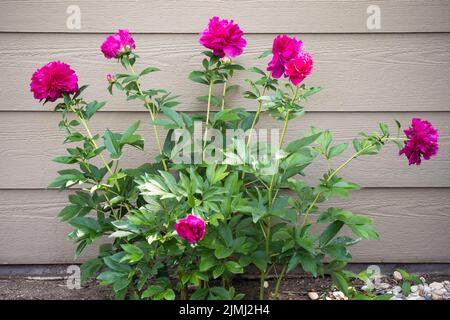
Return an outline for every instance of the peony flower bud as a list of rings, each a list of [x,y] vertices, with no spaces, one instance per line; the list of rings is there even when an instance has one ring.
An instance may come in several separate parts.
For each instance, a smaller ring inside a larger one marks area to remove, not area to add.
[[[115,83],[116,81],[116,77],[115,79],[114,75],[110,74],[107,74],[106,79],[107,77],[107,81],[111,84]]]

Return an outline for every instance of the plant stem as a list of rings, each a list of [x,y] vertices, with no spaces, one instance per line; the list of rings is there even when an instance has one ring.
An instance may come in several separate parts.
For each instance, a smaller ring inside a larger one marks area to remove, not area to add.
[[[260,280],[260,287],[259,298],[260,300],[264,300],[264,295],[265,287],[264,289],[265,277],[265,272],[261,271]]]
[[[288,109],[286,113],[281,136],[279,141],[279,145],[278,148],[281,149],[283,145],[284,140],[288,125],[290,113],[290,109]],[[277,171],[272,177],[270,185],[268,192],[268,202],[269,208],[271,207],[272,203],[272,194],[275,181],[277,175]],[[299,90],[299,87],[297,86],[293,97],[290,103],[291,107],[297,98]],[[278,168],[278,164],[277,162],[277,166]]]
[[[186,287],[185,285],[182,285],[180,291],[180,300],[187,300],[187,296]]]
[[[87,124],[87,123],[83,116],[74,109],[73,106],[70,105],[69,107],[71,110],[79,119],[87,133],[92,145],[95,149],[98,149],[98,147],[95,141],[88,125]],[[114,173],[104,157],[102,153],[100,153],[99,156],[110,174],[114,174]]]
[[[205,129],[203,141],[203,154],[202,158],[204,159],[206,145],[207,143],[207,137],[208,129],[210,114],[211,103],[212,93],[214,85],[214,81],[212,79],[210,82],[208,94],[207,109],[207,113],[205,125]]]
[[[362,153],[371,148],[376,144],[372,143],[354,154],[329,175],[325,182],[326,183],[327,183],[341,170],[346,166],[353,160],[362,154]],[[321,194],[321,192],[319,192],[316,196],[311,204],[307,209],[305,213],[305,214],[301,228],[303,228],[307,221],[308,216],[310,212],[318,200]],[[390,140],[399,140],[396,138],[383,138],[382,141],[383,142]]]
[[[287,266],[284,266],[280,274],[277,278],[275,289],[275,297],[278,298],[280,286],[282,280],[285,273],[287,269]]]
[[[147,100],[142,91],[140,81],[139,83],[136,79],[137,89],[138,87],[138,93],[142,96],[144,96],[144,104],[147,110],[149,111],[152,122],[152,125],[157,145],[160,155],[163,155],[162,145],[160,139],[158,131],[156,126],[154,123],[156,116],[153,111],[153,110]],[[137,75],[132,65],[130,64],[126,64],[130,67],[129,68],[133,75]],[[162,159],[162,163],[165,170],[165,171],[169,171],[166,163],[164,159]]]
[[[76,115],[82,124],[87,133],[89,138],[92,145],[95,149],[98,149],[98,146],[95,141],[92,134],[90,129],[86,121],[82,115],[76,111],[72,105],[69,105],[70,110]],[[115,174],[114,173],[104,157],[102,153],[100,153],[99,156],[105,166],[110,174],[111,175]],[[118,220],[118,218],[114,211],[113,207],[108,197],[105,192],[104,194],[108,204],[110,206],[113,217],[117,220]],[[120,193],[120,187],[116,181],[115,185]],[[129,212],[131,210],[130,209],[126,203],[125,206],[126,207]],[[87,167],[90,172],[89,166],[87,166]]]
[[[247,148],[247,150],[250,145],[252,138],[253,131],[259,118],[260,114],[262,110],[262,102],[263,101],[259,100],[257,110],[250,129],[249,130],[249,134],[248,139],[246,144]],[[264,85],[263,90],[261,96],[264,96],[265,93],[267,88]],[[241,177],[242,181],[245,177],[245,172],[243,172]]]
[[[257,110],[254,118],[252,124],[251,128],[249,130],[249,137],[247,141],[247,146],[249,146],[251,141],[253,131],[259,118],[260,114],[262,110],[262,100],[259,100]],[[265,96],[264,95],[267,89],[265,85],[263,88],[263,90],[261,96]]]
[[[221,107],[222,112],[225,108],[225,99],[227,87],[227,81],[225,81],[223,87],[222,97],[221,106]]]
[[[159,152],[161,155],[163,154],[161,141],[160,140],[158,130],[156,126],[156,125],[153,124],[152,127],[153,127],[153,131],[155,136],[157,145]],[[154,114],[150,109],[152,108],[150,107],[149,107],[147,101],[144,102],[147,104],[146,107],[149,108],[150,117],[151,117],[152,123],[154,122],[156,118]],[[166,163],[164,159],[162,159],[162,163],[165,170],[166,171],[168,171],[168,168]]]
[[[268,207],[270,210],[274,202],[275,198],[272,199],[273,190],[277,176],[277,171],[272,176],[271,182],[268,191]],[[271,216],[267,217],[266,238],[266,254],[269,258],[270,254],[270,245],[271,223]],[[281,149],[283,145],[284,140],[288,125],[290,113],[290,107],[286,113],[286,114],[282,131],[282,134],[279,141],[279,149]],[[289,106],[291,107],[294,103],[297,98],[299,90],[299,87],[297,86]],[[278,169],[278,160],[276,166]],[[275,193],[278,194],[278,191]],[[265,278],[265,273],[264,276]]]

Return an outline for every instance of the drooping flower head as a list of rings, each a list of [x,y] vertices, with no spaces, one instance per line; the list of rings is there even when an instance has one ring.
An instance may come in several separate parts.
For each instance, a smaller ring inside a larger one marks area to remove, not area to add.
[[[119,29],[118,32],[113,35],[108,36],[101,46],[101,50],[104,55],[107,59],[119,58],[122,54],[130,52],[136,48],[134,40],[127,29]]]
[[[301,40],[296,40],[295,36],[292,38],[285,35],[278,35],[274,40],[272,50],[273,57],[272,58],[268,65],[267,70],[272,72],[272,77],[278,79],[283,75],[285,71],[285,65],[292,59],[298,56],[301,50],[302,42]]]
[[[243,37],[243,32],[239,27],[239,25],[234,23],[233,20],[220,19],[216,15],[210,19],[208,25],[203,32],[200,33],[199,43],[207,48],[213,50],[214,55],[222,58],[226,56],[232,58],[233,58],[242,54],[244,48],[247,44],[246,40]]]
[[[190,214],[185,218],[181,219],[177,221],[174,227],[178,235],[182,238],[186,240],[192,245],[198,241],[202,240],[205,233],[205,221],[194,215]]]
[[[285,75],[289,77],[291,82],[296,86],[300,83],[312,72],[313,66],[313,62],[312,58],[310,54],[302,51],[298,56],[290,60],[285,66]]]
[[[69,65],[58,61],[53,61],[35,71],[31,78],[30,89],[33,94],[35,99],[42,100],[47,100],[53,102],[57,99],[62,97],[64,93],[72,94],[78,90],[78,78],[74,70],[71,69]]]
[[[421,162],[421,156],[426,160],[428,160],[433,156],[437,154],[439,148],[438,143],[438,139],[439,135],[438,131],[434,128],[430,122],[422,120],[418,118],[413,118],[411,126],[409,129],[403,130],[409,140],[405,142],[404,148],[400,151],[399,155],[405,154],[409,161],[409,165],[415,164],[420,166]]]

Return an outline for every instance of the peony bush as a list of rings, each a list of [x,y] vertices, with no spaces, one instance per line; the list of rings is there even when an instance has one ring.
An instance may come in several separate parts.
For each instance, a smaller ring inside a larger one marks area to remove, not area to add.
[[[198,41],[206,48],[199,68],[187,76],[205,92],[197,98],[205,104],[205,113],[192,115],[174,110],[179,98],[162,88],[144,88],[140,80],[158,71],[154,66],[136,70],[138,58],[136,42],[126,29],[106,38],[100,48],[105,58],[118,61],[123,71],[106,75],[110,94],[123,94],[125,101],[138,100],[147,111],[154,135],[147,138],[158,147],[159,153],[155,159],[136,168],[126,168],[118,165],[129,147],[144,150],[144,138],[138,133],[139,121],[132,123],[125,132],[116,132],[106,129],[102,136],[91,131],[89,121],[107,102],[85,101],[82,95],[87,86],[78,86],[78,77],[68,64],[57,61],[51,62],[36,71],[32,76],[30,88],[35,98],[44,103],[56,102],[55,108],[61,115],[59,126],[66,134],[67,153],[53,160],[71,167],[60,171],[48,187],[63,189],[76,188],[69,196],[69,204],[58,214],[61,221],[69,223],[74,229],[69,235],[76,245],[77,256],[89,245],[102,239],[98,257],[82,264],[82,281],[95,276],[101,284],[110,286],[118,299],[242,299],[244,294],[236,291],[232,281],[239,275],[248,272],[258,272],[260,280],[259,299],[266,299],[270,292],[277,298],[281,282],[286,274],[298,268],[316,277],[330,274],[336,287],[353,299],[368,298],[348,284],[354,278],[366,279],[366,274],[354,274],[344,269],[352,257],[348,248],[363,239],[378,239],[379,235],[372,225],[372,219],[341,208],[327,206],[327,201],[335,197],[346,197],[360,186],[341,177],[341,170],[355,159],[378,154],[381,148],[388,143],[396,143],[411,165],[436,155],[438,150],[438,133],[429,122],[414,118],[410,127],[402,132],[398,120],[393,134],[386,123],[380,123],[378,132],[362,133],[352,141],[353,155],[333,169],[329,161],[342,155],[349,143],[334,143],[331,131],[312,127],[307,134],[287,143],[285,137],[290,121],[305,114],[304,102],[320,91],[320,87],[308,86],[303,82],[313,71],[313,57],[302,48],[302,41],[281,34],[274,39],[272,49],[262,54],[261,59],[272,55],[265,71],[255,67],[245,68],[236,62],[248,44],[241,29],[234,21],[212,17]],[[242,108],[232,108],[227,101],[228,93],[236,87],[232,80],[236,71],[254,75],[246,80],[248,105],[254,104],[257,112],[249,112]],[[264,112],[282,122],[282,130],[275,142],[259,138],[257,124]],[[308,185],[304,180],[308,168],[315,160],[329,162],[329,169],[315,185]],[[275,277],[275,285],[266,289],[268,275]],[[160,136],[159,128],[166,131],[165,137]],[[222,95],[213,95],[217,86]]]

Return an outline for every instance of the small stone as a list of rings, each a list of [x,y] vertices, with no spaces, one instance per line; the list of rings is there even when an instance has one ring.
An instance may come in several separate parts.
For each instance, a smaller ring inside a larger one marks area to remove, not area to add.
[[[450,300],[450,293],[446,293],[443,295],[443,299],[446,300]]]
[[[421,297],[421,296],[413,294],[410,294],[407,298],[407,300],[426,300],[425,297]]]
[[[269,287],[269,283],[266,281],[264,281],[264,288],[268,288]]]
[[[319,299],[319,295],[315,292],[310,292],[309,291],[308,296],[311,300],[315,300]]]
[[[447,292],[446,291],[445,289],[436,289],[438,290],[433,290],[432,293],[438,295],[442,296],[443,295]]]
[[[421,280],[423,284],[426,284],[426,279],[423,277],[418,278]]]
[[[429,286],[425,285],[423,289],[425,295],[430,294],[431,294],[431,290]]]
[[[441,289],[445,286],[441,283],[437,282],[433,282],[428,286],[430,287],[432,291]]]
[[[403,300],[403,296],[401,295],[396,295],[392,297],[391,296],[390,300]]]
[[[412,293],[416,293],[419,289],[419,287],[415,285],[413,285],[412,287],[411,285],[410,292]]]
[[[385,290],[390,288],[391,287],[390,284],[386,283],[381,283],[379,287],[380,289],[384,289]]]
[[[395,280],[400,281],[403,279],[403,278],[400,272],[396,271],[394,271],[393,276]]]
[[[392,292],[396,295],[400,293],[401,291],[402,293],[402,288],[399,286],[394,286],[392,290]]]
[[[325,300],[332,300],[332,298],[331,298],[327,296],[326,298],[325,296]]]
[[[432,295],[431,294],[427,294],[424,296],[425,300],[432,300]]]
[[[332,293],[333,295],[336,299],[337,300],[346,300],[345,298],[347,297],[340,291],[336,291]]]
[[[443,300],[443,296],[442,295],[438,295],[434,293],[432,293],[431,296],[432,300]]]

